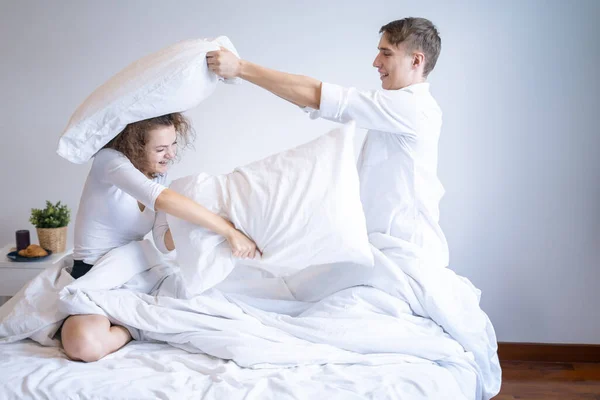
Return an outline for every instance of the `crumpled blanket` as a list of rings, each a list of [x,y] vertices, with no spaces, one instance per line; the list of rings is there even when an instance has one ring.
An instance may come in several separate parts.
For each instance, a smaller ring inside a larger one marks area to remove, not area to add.
[[[56,334],[64,319],[72,314],[98,314],[107,316],[112,322],[126,327],[137,340],[165,342],[182,349],[232,360],[244,368],[274,368],[314,364],[350,364],[383,365],[401,363],[436,364],[449,370],[460,385],[465,399],[489,399],[499,392],[501,373],[494,330],[487,316],[479,307],[480,292],[466,279],[445,268],[431,268],[411,262],[395,245],[393,237],[373,233],[370,238],[375,261],[374,269],[350,265],[313,266],[287,278],[277,278],[250,267],[238,266],[225,282],[191,299],[182,298],[184,287],[179,269],[172,258],[163,257],[149,241],[133,242],[108,253],[82,278],[75,280],[69,275],[69,268],[58,266],[45,270],[0,308],[0,343],[11,343],[28,337],[46,346],[60,346]],[[469,379],[474,374],[478,377],[475,394]]]

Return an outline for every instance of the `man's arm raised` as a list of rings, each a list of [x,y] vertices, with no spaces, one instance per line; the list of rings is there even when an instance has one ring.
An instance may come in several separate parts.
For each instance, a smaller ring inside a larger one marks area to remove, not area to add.
[[[227,78],[233,78],[238,77],[257,85],[294,104],[303,107],[309,107],[318,110],[320,106],[322,82],[310,77],[282,72],[266,68],[248,61],[240,59],[234,54],[228,50],[223,48],[219,51],[214,51],[207,53],[207,63],[209,68],[218,75]]]

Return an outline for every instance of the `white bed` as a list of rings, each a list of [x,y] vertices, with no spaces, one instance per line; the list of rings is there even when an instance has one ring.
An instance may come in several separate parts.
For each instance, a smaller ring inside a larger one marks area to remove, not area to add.
[[[220,286],[192,299],[177,299],[182,277],[176,266],[166,261],[136,266],[126,252],[141,251],[137,243],[117,255],[118,263],[106,263],[95,277],[93,271],[76,281],[60,268],[46,270],[0,309],[0,399],[97,399],[194,398],[217,399],[295,399],[316,398],[339,399],[488,399],[499,391],[500,374],[493,329],[487,317],[479,307],[479,292],[465,279],[446,269],[429,269],[395,259],[389,243],[373,238],[376,263],[373,269],[348,265],[312,268],[285,279],[271,278],[256,270],[239,268]],[[119,351],[97,362],[88,364],[69,361],[60,350],[54,334],[66,314],[102,312],[112,320],[128,327],[136,339]]]
[[[352,365],[317,365],[292,368],[258,369],[241,368],[231,361],[225,361],[202,354],[192,354],[165,344],[142,342],[132,342],[119,351],[97,362],[88,364],[69,361],[58,348],[44,347],[30,340],[2,346],[2,357],[0,361],[0,398],[5,399],[193,399],[345,399],[459,399],[463,398],[460,387],[451,373],[444,368],[428,362],[411,362],[378,366]],[[465,375],[466,383],[475,388],[475,374]]]

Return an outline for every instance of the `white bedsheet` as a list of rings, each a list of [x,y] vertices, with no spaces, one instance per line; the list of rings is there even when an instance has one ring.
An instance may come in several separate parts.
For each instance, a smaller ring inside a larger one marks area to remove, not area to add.
[[[202,399],[218,400],[255,399],[266,400],[311,399],[345,400],[364,399],[461,399],[463,395],[454,375],[445,368],[430,362],[408,362],[378,366],[352,365],[313,365],[294,368],[256,369],[241,368],[231,361],[225,361],[202,354],[192,354],[165,344],[142,342],[132,342],[117,352],[97,362],[88,364],[69,361],[58,348],[41,346],[34,342],[28,340],[1,346],[2,356],[0,360],[0,396],[3,400],[40,399],[111,399]],[[475,375],[464,372],[464,381],[471,381],[471,387],[475,386]]]
[[[186,370],[178,378],[183,385],[160,386],[150,397],[183,398],[196,391],[208,391],[204,398],[234,398],[253,388],[266,388],[260,398],[311,397],[301,390],[330,391],[332,398],[351,398],[352,390],[360,398],[387,398],[420,399],[424,398],[489,399],[499,391],[500,375],[494,332],[489,320],[479,307],[479,292],[465,279],[446,269],[429,269],[400,260],[394,250],[394,238],[373,236],[371,241],[376,262],[374,269],[331,266],[311,268],[289,278],[269,278],[265,273],[242,267],[219,286],[191,299],[177,298],[183,288],[178,267],[167,261],[147,242],[136,242],[111,252],[84,277],[74,282],[67,272],[58,268],[46,270],[0,309],[0,342],[11,343],[29,337],[45,345],[59,345],[53,336],[61,321],[69,314],[96,313],[107,315],[113,322],[127,326],[137,340],[165,342],[189,352],[180,354]],[[150,376],[159,374],[163,365],[152,360],[153,353],[132,350],[139,345],[142,350],[149,344],[134,343],[106,359],[87,365],[49,358],[38,364],[38,369],[21,356],[12,364],[34,369],[34,374],[52,374],[41,382],[57,381],[48,390],[63,385],[61,379],[71,379],[65,371],[71,369],[79,379],[73,385],[103,393],[92,381],[127,380],[128,363],[133,362]],[[225,368],[222,374],[224,389],[233,392],[221,397],[209,373],[194,374],[195,368],[208,368],[207,359]],[[19,350],[24,343],[0,347],[3,355]],[[0,380],[5,382],[3,371],[11,367],[3,359],[0,365]],[[77,374],[85,369],[104,371],[90,376]],[[200,353],[235,361],[227,363],[194,353]],[[57,365],[69,365],[55,373]],[[114,369],[126,368],[114,377]],[[145,390],[134,386],[123,390]],[[21,379],[31,376],[20,371]]]

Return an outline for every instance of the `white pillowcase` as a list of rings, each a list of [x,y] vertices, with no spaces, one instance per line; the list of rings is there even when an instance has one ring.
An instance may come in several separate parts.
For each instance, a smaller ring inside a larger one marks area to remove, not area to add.
[[[181,112],[194,108],[214,91],[219,79],[207,66],[205,56],[208,51],[218,50],[221,45],[237,55],[237,51],[227,37],[222,36],[213,40],[197,39],[180,42],[149,55],[136,61],[118,73],[97,89],[81,104],[72,116],[59,142],[57,152],[61,156],[74,163],[85,163],[99,150],[125,128],[127,124],[175,112]]]
[[[278,277],[290,275],[309,266],[341,262],[350,262],[371,267],[373,263],[359,191],[359,182],[354,157],[354,123],[349,123],[301,146],[236,169],[231,173],[219,176],[200,174],[175,180],[170,187],[229,220],[240,230],[253,239],[263,254],[261,259],[237,259],[232,256],[228,243],[223,237],[211,231],[169,215],[167,219],[176,245],[178,262],[185,280],[189,296],[201,293],[225,279],[237,263],[263,269]]]

